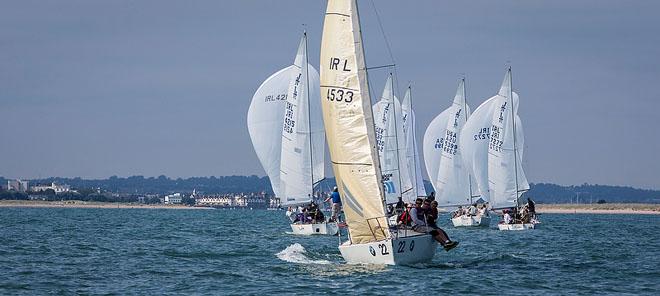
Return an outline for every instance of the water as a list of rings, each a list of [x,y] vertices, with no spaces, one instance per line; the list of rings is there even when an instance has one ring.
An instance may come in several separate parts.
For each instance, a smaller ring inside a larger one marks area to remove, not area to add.
[[[536,231],[502,232],[495,229],[452,229],[447,222],[443,225],[452,238],[461,242],[460,246],[448,253],[440,248],[431,263],[412,266],[368,266],[344,264],[337,248],[337,236],[300,237],[285,233],[290,230],[282,211],[246,210],[199,210],[28,208],[0,208],[0,294],[235,294],[310,294],[316,292],[339,295],[349,292],[363,294],[423,293],[516,294],[660,294],[660,215],[542,215],[543,224]]]

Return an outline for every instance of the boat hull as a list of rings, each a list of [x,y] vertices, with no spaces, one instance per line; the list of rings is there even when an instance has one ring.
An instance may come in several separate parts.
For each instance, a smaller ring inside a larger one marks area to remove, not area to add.
[[[330,222],[328,223],[301,224],[290,224],[293,234],[300,235],[337,235],[338,231],[338,226],[336,222]]]
[[[536,223],[523,223],[509,224],[499,223],[498,226],[499,230],[508,231],[531,230],[536,228]]]
[[[487,227],[490,225],[491,219],[489,216],[466,216],[464,215],[459,217],[453,218],[451,220],[454,227]]]
[[[434,257],[438,243],[428,234],[416,233],[408,236],[401,236],[394,238],[363,244],[352,244],[348,241],[340,245],[339,249],[343,257],[348,264],[371,264],[394,265],[403,265],[428,262]]]

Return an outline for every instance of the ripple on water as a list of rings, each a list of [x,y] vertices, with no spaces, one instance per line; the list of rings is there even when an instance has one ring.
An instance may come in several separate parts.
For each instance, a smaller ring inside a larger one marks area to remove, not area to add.
[[[538,230],[523,232],[501,232],[493,228],[455,229],[450,227],[446,214],[441,223],[452,238],[462,243],[449,253],[440,248],[431,263],[408,266],[346,265],[337,248],[338,237],[322,236],[301,237],[285,234],[291,229],[282,213],[267,211],[191,211],[132,209],[22,209],[2,208],[0,226],[0,294],[127,294],[162,294],[167,292],[185,294],[304,294],[309,293],[344,294],[348,291],[358,294],[415,294],[419,293],[504,294],[659,294],[660,234],[653,226],[660,225],[660,217],[653,215],[543,215],[543,223]],[[246,227],[246,216],[253,222]]]

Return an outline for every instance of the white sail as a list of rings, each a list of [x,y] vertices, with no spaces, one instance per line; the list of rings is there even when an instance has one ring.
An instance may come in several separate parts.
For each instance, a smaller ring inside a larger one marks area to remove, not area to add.
[[[405,135],[403,131],[402,112],[402,107],[399,101],[395,96],[393,90],[393,82],[391,74],[387,79],[381,98],[373,107],[377,145],[381,167],[384,191],[387,203],[397,203],[401,197],[403,201],[412,202],[416,196],[410,176],[406,156],[406,142]]]
[[[470,182],[470,169],[464,165],[460,142],[461,131],[469,116],[470,110],[466,103],[464,81],[461,79],[452,105],[435,118],[428,127],[424,137],[424,150],[427,169],[431,178],[431,182],[435,190],[439,206],[453,206],[470,204],[473,192]]]
[[[480,105],[470,116],[463,129],[459,139],[464,163],[472,172],[482,198],[491,202],[492,208],[501,208],[515,206],[515,197],[505,196],[512,186],[515,190],[515,174],[518,174],[518,191],[523,191],[529,189],[522,167],[522,158],[524,143],[523,130],[519,116],[515,115],[516,134],[515,138],[518,158],[515,162],[518,168],[516,173],[513,161],[513,121],[506,122],[507,115],[503,113],[503,122],[499,122],[500,113],[501,109],[508,100],[510,87],[510,73],[507,72],[503,85],[498,94],[490,98]],[[500,142],[492,142],[491,135],[494,122],[498,128],[497,141],[502,141],[501,151],[493,151],[500,150]],[[513,99],[514,115],[517,111],[518,99],[516,92],[511,92]],[[506,136],[499,128],[512,130]]]
[[[369,94],[365,62],[357,8],[355,0],[329,0],[324,22],[320,59],[322,104],[327,140],[334,171],[343,204],[351,242],[357,244],[377,241],[391,237],[385,216],[384,197],[374,127],[374,123]]]
[[[524,191],[530,188],[522,168],[522,147],[524,147],[524,138],[521,121],[517,114],[518,104],[518,95],[512,92],[511,69],[509,69],[498,94],[495,112],[492,118],[490,132],[490,139],[488,147],[488,178],[491,200],[491,207],[496,208],[513,207],[518,205],[518,199]]]
[[[297,56],[294,63],[295,69],[292,73],[286,99],[283,124],[281,130],[281,140],[280,187],[284,206],[310,202],[313,195],[313,185],[324,178],[324,148],[325,140],[320,108],[319,83],[317,71],[307,64],[307,38],[305,34],[301,40]]]
[[[415,114],[412,108],[411,88],[409,86],[404,96],[404,100],[402,104],[402,110],[403,118],[402,122],[404,135],[406,140],[406,160],[409,173],[413,184],[413,188],[416,188],[415,193],[416,197],[426,196],[427,194],[424,186],[420,160],[418,150],[418,145],[416,137],[416,127]]]
[[[253,96],[248,112],[247,119],[247,124],[250,137],[255,151],[261,164],[269,178],[275,196],[282,197],[283,193],[280,189],[280,179],[282,140],[282,129],[284,121],[284,109],[291,78],[295,72],[299,72],[298,67],[291,65],[276,72],[266,79],[259,87]],[[309,65],[310,73],[310,89],[312,93],[312,97],[319,97],[315,90],[318,88],[318,73]]]

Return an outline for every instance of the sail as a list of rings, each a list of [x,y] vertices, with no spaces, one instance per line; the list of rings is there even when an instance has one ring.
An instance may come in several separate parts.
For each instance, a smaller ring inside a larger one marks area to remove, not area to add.
[[[416,137],[416,124],[414,111],[412,109],[412,104],[411,89],[409,86],[405,94],[401,109],[403,118],[402,122],[404,135],[406,140],[406,160],[409,173],[413,184],[413,188],[416,188],[415,193],[416,197],[426,196],[427,194],[424,186],[420,160],[418,150],[418,145]]]
[[[497,96],[490,98],[480,105],[469,117],[462,129],[459,139],[460,148],[465,167],[471,171],[478,190],[473,189],[473,195],[479,193],[482,199],[490,202],[490,195],[488,181],[488,145],[490,138],[490,126],[492,121],[492,117],[495,107]]]
[[[465,205],[471,202],[472,193],[470,173],[469,168],[464,165],[460,142],[461,131],[469,116],[470,110],[466,103],[464,81],[461,80],[451,106],[445,110],[433,120],[427,129],[424,139],[424,150],[427,168],[431,177],[431,182],[436,192],[436,198],[439,206],[450,206]]]
[[[415,200],[416,196],[410,176],[406,156],[406,142],[405,135],[403,131],[402,112],[402,107],[395,95],[394,97],[392,76],[390,74],[387,79],[381,98],[373,107],[377,145],[378,150],[386,201],[389,204],[398,202],[400,197],[403,201],[411,202]]]
[[[280,165],[281,143],[281,131],[284,120],[284,107],[286,99],[290,77],[295,68],[294,66],[289,66],[275,73],[266,79],[257,90],[253,97],[248,111],[247,122],[249,134],[255,151],[261,164],[269,178],[275,196],[279,197],[283,196],[280,190]]]
[[[253,96],[247,115],[247,121],[248,131],[256,154],[270,181],[275,196],[282,197],[283,193],[280,189],[280,179],[282,140],[282,128],[284,123],[285,105],[291,79],[299,70],[294,64],[278,71],[270,76],[260,85]],[[311,98],[319,98],[317,90],[319,82],[318,73],[309,65]],[[320,104],[313,102],[312,107],[320,110]],[[322,122],[314,124],[322,128]],[[317,134],[312,137],[319,137]],[[321,111],[316,111],[317,115]],[[322,163],[320,167],[322,172]]]
[[[520,118],[517,116],[518,96],[515,92],[510,92],[510,73],[507,73],[502,87],[499,93],[482,103],[471,115],[463,128],[459,141],[464,163],[472,172],[482,198],[491,202],[492,208],[502,208],[516,206],[515,195],[516,188],[515,176],[518,175],[518,195],[529,188],[526,178],[522,169],[522,158],[524,143],[523,129]],[[510,95],[513,99],[516,131],[515,137],[517,156],[515,163],[517,170],[514,169],[513,134],[513,121],[510,121],[511,115],[511,110],[506,108],[512,104],[507,102]],[[495,142],[491,137],[494,127],[498,129]],[[509,112],[502,113],[502,107]],[[512,130],[505,135],[505,130]],[[502,114],[502,122],[499,121]]]
[[[290,79],[284,110],[284,121],[281,127],[281,138],[280,189],[282,194],[283,206],[310,202],[313,195],[313,185],[324,178],[324,136],[323,123],[321,117],[318,75],[314,69],[307,62],[307,37],[304,33],[294,64],[295,68]]]
[[[518,95],[512,91],[511,82],[511,69],[509,69],[497,97],[495,106],[496,108],[491,120],[490,139],[488,146],[488,180],[491,198],[491,204],[493,208],[517,207],[520,194],[530,188],[522,168],[522,151],[519,147],[524,147],[524,137],[521,122],[517,114],[518,104]]]
[[[384,199],[379,160],[377,152],[373,117],[367,82],[367,77],[356,0],[329,0],[325,16],[320,57],[322,106],[327,140],[334,173],[342,200],[351,242],[358,244],[382,240],[390,236],[385,216]]]

